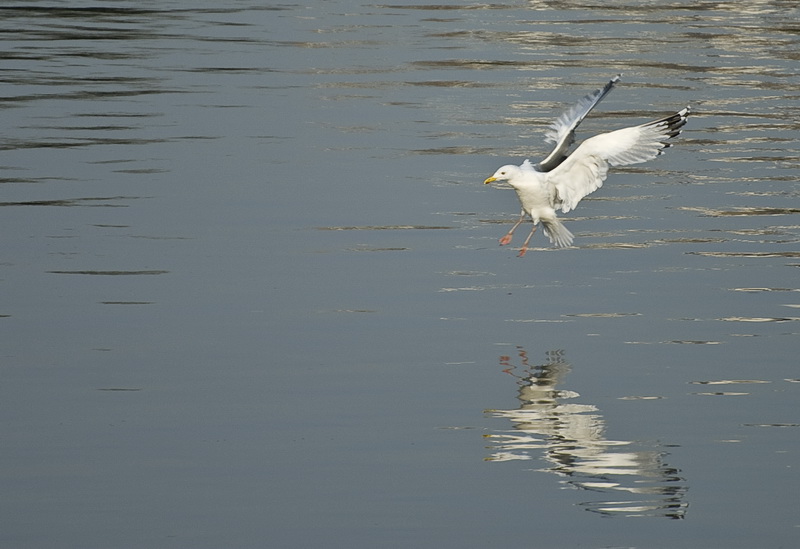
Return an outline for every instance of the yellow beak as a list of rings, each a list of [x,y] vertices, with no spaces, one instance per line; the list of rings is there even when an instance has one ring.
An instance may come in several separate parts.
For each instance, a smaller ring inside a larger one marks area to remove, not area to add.
[[[488,177],[484,182],[484,184],[488,184],[493,182],[497,180],[495,177]]]

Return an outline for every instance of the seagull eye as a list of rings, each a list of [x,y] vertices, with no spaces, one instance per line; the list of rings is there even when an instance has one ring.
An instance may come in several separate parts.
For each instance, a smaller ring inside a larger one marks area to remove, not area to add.
[[[504,171],[500,173],[502,174],[500,175],[504,175],[507,173]]]

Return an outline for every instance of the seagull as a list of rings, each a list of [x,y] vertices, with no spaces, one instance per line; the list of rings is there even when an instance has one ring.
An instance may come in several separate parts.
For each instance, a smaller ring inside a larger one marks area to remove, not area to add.
[[[610,92],[621,78],[618,74],[603,87],[587,95],[553,122],[545,135],[545,141],[555,143],[553,151],[543,160],[535,165],[526,159],[520,166],[504,165],[483,182],[507,181],[515,190],[522,207],[520,218],[499,241],[501,245],[509,244],[515,231],[528,215],[533,223],[533,227],[517,256],[523,257],[528,249],[528,245],[540,222],[552,244],[558,247],[572,246],[573,235],[556,216],[557,209],[565,213],[575,208],[582,198],[600,188],[607,177],[609,167],[641,163],[655,158],[671,145],[668,140],[680,134],[691,111],[689,106],[672,114],[644,124],[597,135],[582,142],[571,154],[567,152],[575,140],[575,130],[592,109]]]

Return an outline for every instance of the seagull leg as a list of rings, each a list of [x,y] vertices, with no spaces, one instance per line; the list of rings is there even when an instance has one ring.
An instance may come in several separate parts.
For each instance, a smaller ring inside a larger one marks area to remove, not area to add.
[[[512,238],[514,232],[517,228],[524,220],[525,212],[523,210],[518,221],[514,225],[509,231],[509,232],[500,239],[499,240],[500,245],[505,245],[511,242]]]
[[[537,224],[534,224],[532,229],[522,246],[518,255],[518,257],[523,257],[528,249],[528,245],[531,239],[537,228]]]

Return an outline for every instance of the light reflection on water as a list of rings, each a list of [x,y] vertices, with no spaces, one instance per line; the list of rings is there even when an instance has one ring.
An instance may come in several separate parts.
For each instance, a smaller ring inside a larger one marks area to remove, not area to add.
[[[546,364],[531,365],[526,349],[517,345],[517,357],[500,356],[502,370],[517,379],[519,408],[510,410],[486,410],[492,417],[509,419],[513,425],[513,431],[499,430],[495,434],[485,435],[491,444],[489,461],[544,460],[549,464],[540,471],[552,473],[562,478],[562,484],[587,493],[585,499],[596,493],[607,499],[584,501],[579,506],[607,516],[684,518],[688,506],[685,495],[688,486],[678,470],[665,463],[668,453],[662,444],[654,442],[649,445],[641,442],[610,440],[605,437],[606,423],[596,406],[572,402],[579,394],[564,388],[571,367],[562,351],[548,351]]]
[[[478,4],[364,3],[348,0],[264,6],[244,0],[202,9],[179,2],[83,2],[69,6],[37,0],[0,7],[4,131],[0,139],[0,274],[4,380],[0,402],[6,525],[0,543],[11,547],[236,546],[348,546],[525,547],[534,521],[540,546],[714,546],[791,546],[795,536],[797,339],[798,195],[800,10],[794,1],[539,1]],[[521,262],[496,244],[498,226],[512,222],[518,207],[511,192],[486,190],[479,183],[500,163],[544,154],[543,132],[557,112],[620,71],[624,81],[583,124],[580,138],[691,104],[695,115],[669,154],[651,163],[613,172],[602,190],[564,219],[580,240],[572,250],[535,249]],[[456,443],[431,425],[473,425],[475,410],[489,402],[498,408],[484,417],[492,459],[472,436]],[[485,375],[487,345],[510,340],[521,344],[506,365],[519,384],[519,395],[508,394],[508,377]],[[556,352],[542,365],[529,365],[524,350],[564,347],[575,366]],[[618,403],[651,399],[659,405],[630,420]],[[559,499],[553,474],[581,497]],[[510,504],[518,486],[537,482],[545,480]],[[547,476],[525,470],[542,459]],[[686,520],[625,520],[632,515]]]

